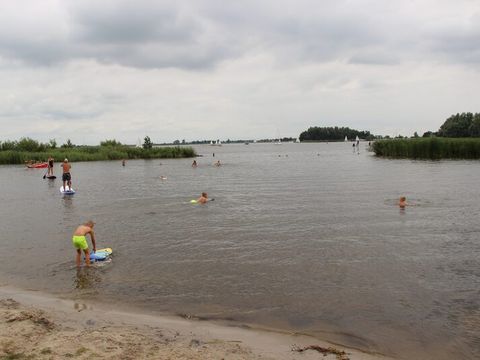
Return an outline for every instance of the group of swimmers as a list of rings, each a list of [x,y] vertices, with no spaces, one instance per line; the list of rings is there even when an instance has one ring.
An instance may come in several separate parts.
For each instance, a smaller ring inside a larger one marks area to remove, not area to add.
[[[193,161],[191,166],[194,168],[198,167],[198,165],[195,159],[194,161]],[[220,160],[217,160],[213,165],[218,167],[221,166]]]
[[[72,238],[72,243],[76,251],[76,264],[79,268],[81,264],[81,257],[82,251],[84,252],[86,265],[88,268],[90,265],[90,250],[87,241],[86,236],[89,235],[93,248],[93,253],[96,253],[96,242],[94,230],[95,221],[89,220],[77,227],[74,232]],[[71,177],[70,172],[71,166],[68,162],[68,159],[65,159],[62,165],[63,171],[64,191],[65,189],[65,182],[71,190]],[[205,204],[209,201],[213,201],[215,199],[209,199],[207,192],[202,192],[200,197],[194,202],[200,204]],[[49,158],[49,171],[50,169],[50,160],[52,160],[52,164],[51,166],[52,170],[51,174],[53,175],[53,158]],[[196,167],[197,165],[196,160],[194,160],[191,167]],[[125,160],[122,160],[122,166],[125,166]],[[218,166],[220,166],[220,161],[218,161]]]

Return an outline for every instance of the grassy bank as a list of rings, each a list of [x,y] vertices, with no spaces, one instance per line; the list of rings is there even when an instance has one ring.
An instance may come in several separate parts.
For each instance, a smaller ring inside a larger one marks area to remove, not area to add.
[[[404,139],[382,140],[378,140],[373,143],[373,150],[377,156],[396,158],[423,159],[480,159],[480,138],[450,138],[433,137],[429,138]]]
[[[22,164],[26,161],[30,160],[41,161],[46,161],[50,155],[57,161],[61,161],[67,157],[71,162],[84,161],[118,160],[125,159],[145,159],[168,158],[187,158],[196,156],[194,149],[190,147],[182,147],[178,146],[172,147],[162,147],[147,149],[124,146],[108,147],[110,146],[81,146],[72,148],[63,148],[49,149],[45,151],[36,152],[20,151],[14,150],[0,151],[0,164]]]

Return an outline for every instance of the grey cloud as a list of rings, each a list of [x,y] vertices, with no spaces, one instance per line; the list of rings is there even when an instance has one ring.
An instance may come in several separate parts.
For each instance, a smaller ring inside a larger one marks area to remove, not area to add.
[[[451,24],[442,29],[438,29],[430,30],[426,35],[430,41],[432,50],[437,54],[442,56],[453,62],[459,61],[469,63],[475,63],[480,65],[480,13],[477,13],[471,17],[469,21],[465,23]]]
[[[50,65],[60,62],[77,59],[92,59],[106,63],[114,63],[130,67],[147,68],[175,67],[182,68],[208,68],[227,57],[232,56],[234,45],[230,46],[214,31],[213,27],[206,24],[207,20],[198,18],[190,11],[184,11],[179,7],[148,1],[133,3],[124,1],[108,2],[91,2],[87,1],[73,2],[66,9],[69,26],[61,26],[62,21],[57,19],[58,23],[53,35],[51,29],[45,30],[42,25],[34,22],[19,24],[25,28],[31,26],[29,31],[41,36],[31,36],[19,35],[15,28],[8,32],[0,30],[0,56],[21,60],[31,64]]]
[[[14,37],[5,39],[5,37],[0,36],[0,56],[12,59],[18,59],[32,64],[41,65],[46,65],[46,66],[61,62],[70,57],[65,44],[60,42],[49,40],[37,40],[33,39],[31,40],[17,39]]]
[[[15,119],[23,118],[27,119],[34,118],[42,119],[63,120],[88,119],[96,118],[100,116],[104,111],[86,110],[88,111],[80,110],[70,110],[57,108],[53,108],[47,107],[44,109],[39,109],[35,108],[19,108],[21,109],[2,111],[0,114],[0,118],[8,119],[11,118],[17,118]]]
[[[45,118],[53,119],[58,120],[67,120],[88,119],[92,119],[96,118],[103,113],[100,111],[77,111],[57,110],[49,110],[42,113]]]
[[[387,52],[382,49],[362,49],[355,52],[349,58],[348,62],[352,64],[377,65],[396,65],[400,63],[402,58],[400,54],[392,54],[391,52]]]
[[[159,7],[157,3],[147,3],[143,6],[138,3],[119,1],[102,6],[102,4],[83,2],[81,8],[72,8],[72,18],[75,24],[75,33],[73,37],[82,42],[110,44],[149,43],[164,42],[168,43],[177,42],[191,42],[195,40],[197,34],[202,32],[201,26],[193,16],[183,16],[178,9],[170,7]],[[95,6],[95,11],[91,11],[91,6]]]
[[[134,2],[124,0],[84,1],[61,1],[64,17],[53,19],[56,31],[44,30],[41,25],[48,21],[32,24],[29,31],[41,34],[45,31],[44,36],[17,36],[14,28],[10,32],[0,31],[0,56],[19,59],[29,63],[48,65],[75,59],[92,59],[104,63],[112,63],[134,68],[160,68],[171,67],[196,70],[213,68],[224,60],[239,57],[253,51],[269,52],[280,63],[344,61],[355,64],[398,64],[405,60],[423,60],[444,54],[448,61],[468,63],[480,61],[478,16],[465,28],[452,28],[432,19],[434,24],[429,31],[423,31],[423,20],[429,16],[423,13],[415,17],[397,16],[395,10],[401,9],[401,4],[391,5],[375,0],[358,3],[347,1],[287,1],[257,2],[248,0],[229,3],[217,1],[198,0],[187,5],[164,1],[142,0]]]

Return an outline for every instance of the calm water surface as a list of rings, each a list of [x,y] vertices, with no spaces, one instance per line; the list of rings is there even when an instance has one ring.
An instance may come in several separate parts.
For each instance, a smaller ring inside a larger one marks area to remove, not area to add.
[[[0,166],[0,275],[4,282],[75,298],[95,299],[136,306],[153,311],[191,314],[302,331],[351,345],[407,359],[480,359],[480,185],[480,163],[465,161],[423,162],[377,159],[362,148],[360,154],[354,154],[350,143],[251,145],[197,146],[199,168],[190,167],[192,160],[169,160],[129,161],[124,169],[119,162],[74,163],[72,167],[73,186],[78,192],[72,197],[63,197],[59,192],[61,181],[42,180],[43,170],[28,170],[20,166]],[[70,237],[76,225],[90,218],[95,219],[98,247],[112,246],[115,252],[112,262],[101,267],[76,272]],[[205,190],[215,201],[203,206],[189,204]],[[401,211],[394,205],[401,194],[417,205]],[[225,165],[218,168],[211,165],[218,159]]]

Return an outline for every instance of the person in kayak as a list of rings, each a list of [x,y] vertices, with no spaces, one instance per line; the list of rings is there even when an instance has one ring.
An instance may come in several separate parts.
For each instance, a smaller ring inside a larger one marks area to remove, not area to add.
[[[61,166],[62,166],[63,172],[62,176],[63,184],[63,188],[65,192],[66,190],[65,184],[66,185],[67,184],[69,188],[70,191],[71,189],[71,176],[70,172],[71,166],[69,163],[67,158],[65,158],[64,161]]]
[[[72,239],[72,243],[75,248],[77,253],[76,256],[76,264],[79,268],[81,264],[81,254],[82,250],[84,251],[86,264],[87,267],[90,266],[90,253],[86,239],[86,235],[89,234],[93,247],[93,252],[96,253],[96,246],[95,235],[93,229],[95,224],[91,219],[85,223],[77,227],[73,235]]]
[[[50,155],[48,159],[48,165],[47,176],[53,176],[54,159],[54,158]]]

